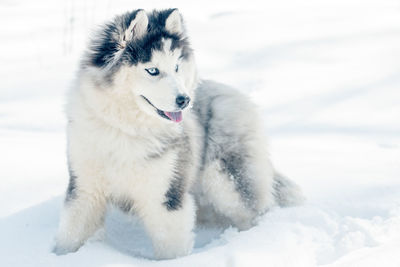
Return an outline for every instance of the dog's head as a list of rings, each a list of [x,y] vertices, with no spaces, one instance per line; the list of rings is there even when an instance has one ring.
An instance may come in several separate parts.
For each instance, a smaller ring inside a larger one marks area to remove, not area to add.
[[[97,82],[112,84],[113,90],[128,90],[133,96],[140,110],[150,115],[156,116],[163,120],[178,122],[182,121],[182,112],[190,103],[194,95],[194,90],[197,85],[197,74],[193,54],[188,42],[181,15],[176,8],[160,11],[154,11],[148,14],[143,10],[138,10],[116,17],[102,29],[97,37],[93,39],[87,55],[83,63],[84,67],[100,69],[100,74]]]

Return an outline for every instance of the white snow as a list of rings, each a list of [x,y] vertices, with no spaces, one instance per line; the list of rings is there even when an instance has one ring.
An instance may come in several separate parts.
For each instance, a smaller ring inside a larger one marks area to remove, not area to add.
[[[0,266],[286,266],[400,266],[400,132],[400,2],[393,0],[360,0],[204,1],[148,1],[99,1],[1,0],[0,6]],[[302,207],[276,208],[260,218],[257,226],[245,232],[239,232],[235,229],[198,229],[195,249],[190,256],[168,261],[153,261],[150,243],[139,222],[115,210],[108,215],[105,230],[100,231],[77,252],[63,256],[56,256],[50,252],[68,179],[66,164],[65,119],[63,113],[64,95],[71,83],[91,28],[118,13],[139,7],[147,9],[178,6],[185,17],[202,77],[213,79],[233,85],[252,97],[261,108],[270,142],[272,159],[278,168],[302,187],[308,200]]]

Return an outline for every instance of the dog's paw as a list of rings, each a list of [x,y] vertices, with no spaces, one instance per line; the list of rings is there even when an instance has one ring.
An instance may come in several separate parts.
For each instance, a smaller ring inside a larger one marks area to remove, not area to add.
[[[77,250],[78,249],[73,249],[57,245],[55,245],[52,250],[52,254],[53,253],[59,256],[68,254],[69,253],[76,252]]]
[[[52,249],[51,252],[57,255],[67,255],[65,254],[76,252],[79,248],[80,246],[81,245],[76,243],[74,244],[70,242],[61,242],[60,240],[56,239]]]
[[[179,257],[185,256],[191,253],[193,248],[194,242],[194,237],[192,234],[186,238],[181,238],[181,240],[176,239],[174,242],[159,242],[158,244],[154,244],[154,248],[155,258],[159,260],[167,259],[171,259]]]

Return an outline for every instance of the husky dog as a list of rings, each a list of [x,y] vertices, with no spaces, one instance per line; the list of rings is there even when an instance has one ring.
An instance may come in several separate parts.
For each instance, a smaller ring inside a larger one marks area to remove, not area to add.
[[[70,179],[54,250],[57,255],[76,251],[103,224],[107,203],[115,204],[128,213],[135,213],[141,220],[152,241],[155,257],[159,259],[172,258],[190,254],[194,241],[193,229],[196,222],[225,221],[241,230],[247,229],[253,225],[255,218],[275,205],[289,205],[298,202],[302,197],[296,185],[275,172],[269,159],[260,120],[253,103],[245,96],[231,88],[214,82],[198,80],[193,52],[189,45],[181,16],[177,9],[148,12],[138,10],[118,16],[104,26],[92,40],[83,58],[75,87],[71,90],[67,107],[68,123],[68,156]]]

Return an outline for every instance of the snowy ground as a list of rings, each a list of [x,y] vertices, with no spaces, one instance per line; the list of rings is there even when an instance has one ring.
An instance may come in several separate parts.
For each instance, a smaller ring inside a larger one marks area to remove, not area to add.
[[[278,266],[400,266],[400,121],[400,5],[399,1],[367,0],[349,0],[217,1],[205,0],[196,2],[174,1],[170,6],[179,8],[185,16],[202,77],[215,79],[237,87],[251,96],[263,112],[273,160],[278,169],[296,181],[303,189],[308,200],[304,206],[284,209],[277,208],[260,218],[259,225],[244,233],[233,229],[197,229],[196,247],[192,255],[169,261],[153,261],[151,246],[139,223],[114,210],[107,219],[106,229],[98,234],[76,253],[63,256],[54,256],[50,251],[64,192],[68,181],[65,153],[65,121],[63,113],[64,95],[74,75],[79,57],[92,27],[119,12],[140,7],[146,8],[167,7],[164,1],[54,1],[0,0],[0,266]]]

